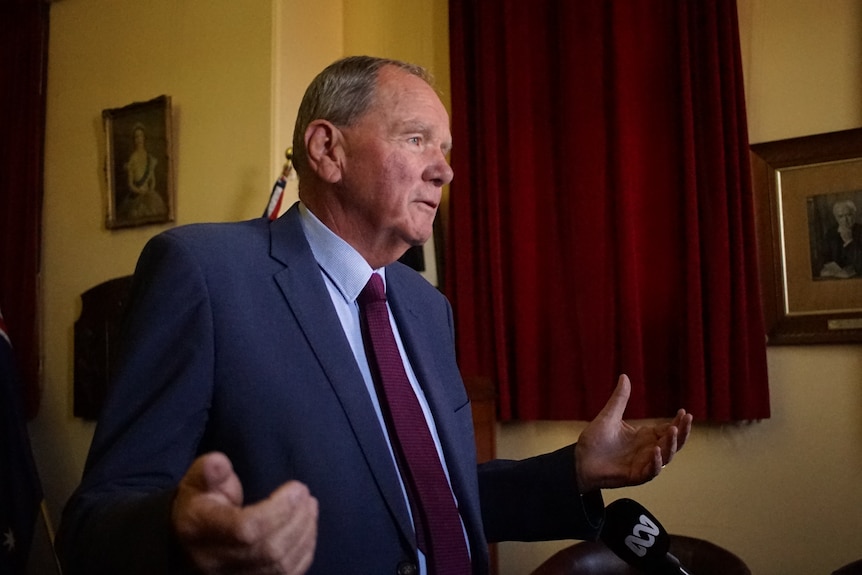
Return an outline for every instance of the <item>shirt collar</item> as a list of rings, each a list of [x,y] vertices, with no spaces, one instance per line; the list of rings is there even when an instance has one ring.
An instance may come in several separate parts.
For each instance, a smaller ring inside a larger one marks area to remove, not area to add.
[[[313,254],[319,266],[348,303],[354,302],[361,291],[367,283],[372,273],[377,272],[382,276],[385,284],[385,267],[374,271],[362,256],[349,244],[338,236],[317,218],[301,201],[299,207],[302,227]]]

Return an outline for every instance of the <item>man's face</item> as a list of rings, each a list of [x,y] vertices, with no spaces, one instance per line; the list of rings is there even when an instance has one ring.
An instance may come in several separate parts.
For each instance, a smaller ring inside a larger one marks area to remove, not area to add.
[[[843,205],[835,209],[834,214],[840,228],[849,229],[853,226],[855,219],[855,215],[849,206]]]
[[[371,107],[354,125],[340,129],[344,135],[345,160],[338,192],[340,203],[349,208],[352,230],[370,250],[379,253],[406,250],[409,246],[422,244],[430,237],[443,186],[452,180],[453,174],[446,157],[451,147],[451,138],[446,111],[433,89],[421,79],[395,67],[389,66],[379,70],[377,96]]]

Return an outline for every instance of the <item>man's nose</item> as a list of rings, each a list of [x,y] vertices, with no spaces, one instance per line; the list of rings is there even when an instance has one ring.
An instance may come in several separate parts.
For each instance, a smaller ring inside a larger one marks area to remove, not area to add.
[[[438,149],[435,153],[434,161],[428,170],[428,180],[441,187],[450,183],[454,176],[454,172],[448,162],[446,155],[442,149]]]

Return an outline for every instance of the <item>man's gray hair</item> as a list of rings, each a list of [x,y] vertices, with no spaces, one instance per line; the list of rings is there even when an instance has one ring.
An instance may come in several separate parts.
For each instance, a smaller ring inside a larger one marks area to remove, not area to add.
[[[855,203],[851,200],[845,200],[843,201],[838,201],[833,204],[833,214],[837,217],[839,210],[845,207],[849,210],[852,215],[854,215],[858,212]]]
[[[293,164],[297,174],[301,178],[308,170],[307,153],[305,145],[305,132],[311,122],[321,119],[326,120],[339,127],[350,126],[369,109],[374,99],[377,79],[380,69],[386,66],[395,66],[426,81],[429,85],[433,85],[433,78],[426,69],[420,66],[396,60],[366,56],[352,56],[334,62],[317,75],[306,90],[298,111],[293,137]]]

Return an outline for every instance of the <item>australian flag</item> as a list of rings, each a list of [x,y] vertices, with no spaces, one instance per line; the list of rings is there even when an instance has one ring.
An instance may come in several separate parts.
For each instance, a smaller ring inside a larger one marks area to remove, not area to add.
[[[0,574],[23,575],[26,571],[30,550],[43,496],[40,482],[31,449],[24,413],[16,367],[12,354],[12,348],[3,318],[0,312]]]

